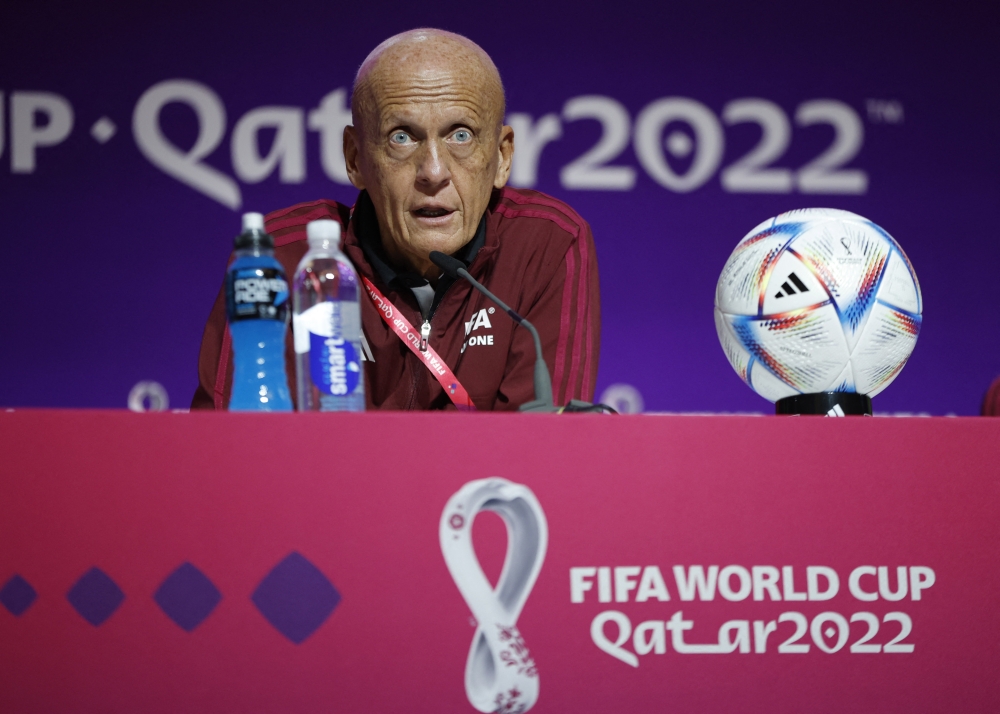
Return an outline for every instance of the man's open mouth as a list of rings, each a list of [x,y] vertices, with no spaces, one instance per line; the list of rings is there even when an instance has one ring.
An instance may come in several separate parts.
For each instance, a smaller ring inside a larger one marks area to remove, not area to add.
[[[454,212],[448,209],[437,207],[424,207],[413,210],[413,212],[416,216],[432,218],[444,216]]]

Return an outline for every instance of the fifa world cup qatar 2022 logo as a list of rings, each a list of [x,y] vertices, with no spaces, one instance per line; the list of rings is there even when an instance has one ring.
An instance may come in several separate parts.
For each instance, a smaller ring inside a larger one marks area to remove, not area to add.
[[[535,663],[515,624],[540,571],[547,547],[548,531],[544,513],[534,494],[525,486],[498,477],[469,482],[450,498],[442,514],[439,530],[441,548],[448,568],[477,623],[466,664],[465,684],[468,701],[480,712],[525,712],[536,703],[539,692],[539,677]],[[496,588],[491,586],[476,557],[472,541],[472,524],[479,511],[491,511],[498,514],[506,524],[508,536],[507,552]]]

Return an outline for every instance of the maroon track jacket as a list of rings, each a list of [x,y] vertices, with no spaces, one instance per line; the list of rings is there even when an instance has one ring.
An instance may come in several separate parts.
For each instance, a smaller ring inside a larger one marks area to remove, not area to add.
[[[506,188],[494,192],[487,211],[485,241],[469,268],[470,274],[537,327],[552,378],[555,403],[562,406],[571,399],[592,400],[598,365],[600,333],[600,308],[597,262],[590,226],[564,203],[536,191]],[[533,398],[534,345],[528,330],[519,327],[500,310],[463,280],[446,289],[433,315],[430,344],[453,370],[480,410],[513,410]],[[368,409],[420,410],[453,408],[449,398],[425,365],[383,321],[365,291],[359,286],[363,330],[375,361],[363,363]],[[268,214],[265,225],[276,244],[275,256],[284,266],[291,284],[299,260],[307,250],[306,223],[319,219],[334,219],[347,226],[341,246],[360,274],[370,279],[416,328],[423,321],[415,297],[408,288],[395,290],[384,284],[361,250],[348,206],[321,199]],[[191,408],[225,409],[228,404],[233,373],[231,344],[226,324],[224,288],[217,297],[204,332],[199,359],[199,384]],[[291,393],[295,395],[295,361],[291,329],[286,340],[286,365]]]
[[[983,400],[981,411],[981,416],[1000,416],[1000,377],[997,377],[989,388]]]

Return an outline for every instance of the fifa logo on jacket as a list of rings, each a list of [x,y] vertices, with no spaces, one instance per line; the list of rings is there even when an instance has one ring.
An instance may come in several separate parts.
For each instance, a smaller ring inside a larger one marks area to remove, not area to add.
[[[484,308],[475,313],[470,320],[465,322],[465,331],[467,338],[465,343],[462,348],[463,354],[467,346],[488,345],[493,345],[493,334],[469,335],[480,328],[492,329],[492,324],[488,315],[496,310],[492,308]]]

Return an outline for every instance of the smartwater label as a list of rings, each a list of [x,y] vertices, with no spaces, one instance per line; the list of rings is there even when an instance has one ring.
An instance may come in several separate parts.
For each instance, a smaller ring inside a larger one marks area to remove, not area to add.
[[[300,314],[293,315],[292,321],[293,327],[295,352],[299,354],[310,352],[310,333],[329,338],[332,334],[332,316],[333,302],[327,301],[316,304]]]
[[[294,344],[296,353],[309,353],[310,376],[313,383],[321,392],[335,396],[344,396],[354,393],[360,382],[361,371],[358,346],[343,337],[341,305],[338,301],[327,301],[318,304],[293,317]]]
[[[324,337],[310,332],[310,370],[312,381],[320,391],[335,396],[345,396],[354,392],[358,387],[361,370],[357,351],[354,345],[338,337]]]
[[[268,319],[282,321],[287,320],[289,289],[282,270],[274,268],[246,268],[230,272],[227,277],[226,290],[228,320],[232,322],[249,319]]]

